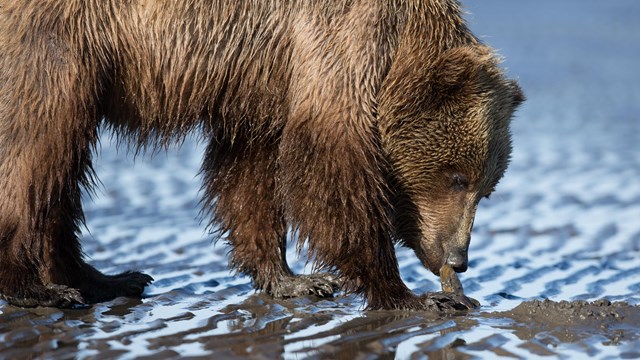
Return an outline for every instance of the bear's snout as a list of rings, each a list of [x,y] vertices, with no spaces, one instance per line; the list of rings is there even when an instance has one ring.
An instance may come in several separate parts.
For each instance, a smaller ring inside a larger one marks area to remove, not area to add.
[[[447,252],[445,260],[446,264],[450,266],[458,273],[465,272],[468,268],[468,253],[467,249],[457,248],[459,249],[453,249]]]

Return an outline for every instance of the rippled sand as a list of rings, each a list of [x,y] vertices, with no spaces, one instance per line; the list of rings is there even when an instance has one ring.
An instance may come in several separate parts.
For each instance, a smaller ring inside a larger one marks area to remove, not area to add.
[[[472,29],[505,56],[510,75],[518,77],[529,98],[513,123],[515,151],[510,169],[493,197],[479,206],[470,252],[470,268],[461,278],[466,294],[481,301],[483,308],[465,315],[438,315],[406,312],[362,312],[362,298],[346,295],[327,300],[308,298],[278,301],[254,292],[248,278],[229,273],[223,240],[214,245],[197,219],[199,180],[196,176],[203,148],[190,138],[180,150],[132,160],[123,146],[118,151],[105,135],[96,168],[105,186],[95,199],[85,201],[88,226],[84,239],[85,250],[95,267],[110,273],[131,269],[145,270],[156,279],[143,300],[119,299],[81,310],[23,309],[0,303],[0,358],[36,357],[45,358],[177,358],[186,356],[216,358],[369,358],[379,356],[403,358],[543,357],[552,356],[580,358],[640,358],[640,119],[640,46],[640,2],[629,0],[611,2],[583,0],[519,2],[504,0],[485,0],[481,2],[468,1]],[[410,250],[397,249],[403,278],[416,292],[439,291],[439,280],[423,268]],[[291,248],[288,255],[295,271],[309,271]]]

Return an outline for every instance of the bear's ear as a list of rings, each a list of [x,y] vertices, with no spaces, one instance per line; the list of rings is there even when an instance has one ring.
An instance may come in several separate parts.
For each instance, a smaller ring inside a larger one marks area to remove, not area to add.
[[[488,47],[480,45],[468,45],[449,49],[441,53],[430,69],[429,74],[433,90],[443,95],[449,94],[462,86],[468,81],[475,78],[484,66],[497,63],[491,51]]]

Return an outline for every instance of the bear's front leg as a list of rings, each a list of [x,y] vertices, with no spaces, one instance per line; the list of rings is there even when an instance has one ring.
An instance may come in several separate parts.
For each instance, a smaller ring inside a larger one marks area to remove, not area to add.
[[[368,122],[363,119],[351,119],[345,114],[341,117],[334,113],[318,114],[316,118],[305,117],[311,112],[301,110],[299,118],[294,117],[284,130],[279,157],[279,177],[282,181],[282,195],[284,203],[285,215],[299,231],[299,238],[308,240],[310,255],[321,267],[334,268],[338,270],[348,289],[363,294],[367,300],[367,308],[371,310],[402,310],[439,311],[463,308],[454,294],[434,294],[416,295],[402,282],[391,236],[392,231],[390,217],[389,190],[385,175],[386,167],[378,135],[372,121]],[[314,106],[314,110],[337,105]],[[357,113],[357,107],[343,107]]]
[[[376,164],[377,154],[366,149],[356,142],[358,138],[332,133],[327,128],[322,136],[303,133],[299,126],[290,139],[286,131],[282,146],[280,175],[284,180],[283,189],[288,217],[294,219],[293,225],[299,228],[299,237],[308,239],[311,255],[320,265],[337,269],[348,290],[362,293],[367,300],[367,310],[406,310],[444,312],[477,308],[477,303],[461,294],[450,292],[429,293],[418,296],[408,289],[401,278],[392,240],[383,173],[381,163]],[[335,146],[337,139],[326,140],[333,134],[351,142]],[[314,142],[314,139],[325,139],[329,144]]]
[[[277,139],[246,141],[242,140],[231,143],[222,138],[211,140],[207,150],[203,166],[205,185],[205,209],[210,209],[213,216],[212,223],[220,233],[224,235],[231,246],[230,261],[231,266],[240,272],[250,276],[255,287],[278,298],[287,298],[308,295],[324,297],[331,296],[339,284],[331,274],[321,273],[306,275],[294,275],[286,262],[286,225],[282,208],[278,202],[277,171]]]
[[[321,267],[337,269],[347,289],[363,294],[367,300],[369,309],[395,309],[430,310],[430,302],[412,293],[401,280],[392,242],[389,214],[390,208],[384,174],[384,163],[372,124],[361,123],[332,114],[330,118],[319,117],[314,119],[303,117],[309,112],[301,111],[302,118],[293,118],[284,130],[278,161],[278,173],[281,180],[281,193],[286,219],[290,219],[293,227],[299,229],[299,239],[308,239],[309,256]]]

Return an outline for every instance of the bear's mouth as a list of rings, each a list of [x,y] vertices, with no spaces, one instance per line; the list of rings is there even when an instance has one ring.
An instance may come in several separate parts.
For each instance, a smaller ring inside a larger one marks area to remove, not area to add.
[[[444,252],[436,246],[429,246],[427,241],[424,239],[420,243],[420,244],[415,250],[416,255],[423,265],[426,268],[432,272],[435,276],[440,276],[440,269],[444,263]]]

